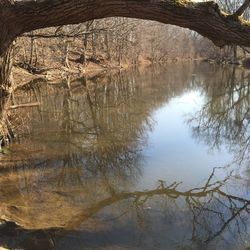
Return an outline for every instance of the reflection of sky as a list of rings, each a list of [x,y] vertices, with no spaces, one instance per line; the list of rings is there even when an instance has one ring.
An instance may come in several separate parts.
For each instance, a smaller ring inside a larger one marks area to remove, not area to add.
[[[154,186],[157,180],[165,180],[171,183],[175,181],[183,181],[183,187],[188,186],[194,186],[206,180],[214,167],[221,167],[229,163],[232,158],[226,150],[225,148],[210,150],[209,147],[192,138],[192,133],[191,129],[186,122],[188,118],[201,108],[205,98],[197,91],[191,91],[179,97],[174,98],[153,114],[153,118],[155,121],[155,125],[152,132],[149,134],[148,145],[143,152],[145,156],[144,176],[140,185],[144,188],[148,188]]]

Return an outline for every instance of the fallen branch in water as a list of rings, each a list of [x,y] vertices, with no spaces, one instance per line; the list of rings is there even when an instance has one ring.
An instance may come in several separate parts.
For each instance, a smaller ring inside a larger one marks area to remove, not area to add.
[[[28,103],[24,104],[14,105],[11,106],[7,109],[16,109],[20,108],[33,107],[39,106],[41,104],[39,102],[36,102],[32,103]]]

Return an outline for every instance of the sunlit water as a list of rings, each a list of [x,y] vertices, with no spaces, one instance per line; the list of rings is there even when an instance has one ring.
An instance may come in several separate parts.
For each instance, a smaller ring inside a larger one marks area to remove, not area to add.
[[[142,180],[142,186],[149,182],[152,188],[155,184],[155,180],[168,180],[169,183],[174,180],[179,182],[183,181],[183,185],[187,187],[195,187],[205,181],[212,171],[214,167],[221,167],[225,166],[232,161],[232,157],[225,148],[223,144],[219,150],[210,149],[208,146],[201,142],[197,142],[192,136],[192,132],[187,124],[188,119],[196,114],[201,106],[205,104],[202,94],[197,90],[190,91],[172,99],[162,107],[158,109],[152,114],[152,118],[155,122],[153,130],[149,135],[148,142],[148,146],[144,149],[144,154],[147,159],[144,166],[144,174]],[[222,174],[221,172],[217,172],[218,178]]]
[[[0,159],[0,217],[3,223],[0,228],[0,246],[15,249],[213,249],[247,249],[250,245],[248,216],[250,209],[249,185],[250,103],[249,72],[231,67],[221,67],[204,64],[190,64],[186,63],[155,67],[140,70],[107,74],[88,79],[84,78],[72,81],[69,89],[66,81],[59,85],[51,85],[44,83],[33,84],[15,94],[15,104],[34,102],[39,102],[40,106],[8,111],[14,131],[19,134],[8,150],[4,149]],[[3,113],[11,105],[6,102]]]

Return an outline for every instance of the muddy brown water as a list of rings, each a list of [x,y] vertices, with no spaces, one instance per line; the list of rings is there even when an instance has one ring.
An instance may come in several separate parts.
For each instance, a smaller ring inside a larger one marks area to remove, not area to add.
[[[249,234],[250,230],[249,219],[250,199],[249,195],[250,173],[249,163],[250,137],[250,89],[249,72],[242,69],[225,66],[210,65],[205,63],[178,63],[173,65],[150,67],[145,70],[134,70],[112,73],[91,79],[82,78],[71,82],[70,90],[66,81],[57,86],[41,83],[19,92],[15,97],[15,103],[40,102],[39,106],[12,111],[16,118],[11,120],[20,134],[6,151],[0,155],[0,246],[11,249],[187,249],[245,249],[250,246]]]

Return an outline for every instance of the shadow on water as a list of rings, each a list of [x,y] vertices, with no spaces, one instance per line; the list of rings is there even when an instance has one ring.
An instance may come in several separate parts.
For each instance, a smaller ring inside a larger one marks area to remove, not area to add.
[[[211,66],[206,64],[175,64],[164,68],[158,67],[140,71],[112,73],[90,79],[82,78],[71,82],[69,78],[62,85],[34,84],[24,90],[19,90],[4,106],[16,137],[13,143],[0,155],[0,219],[2,223],[0,227],[0,245],[12,249],[202,249],[244,249],[248,247],[250,197],[248,193],[249,182],[249,100],[249,76],[246,71],[237,68]],[[144,164],[147,160],[143,149],[148,146],[148,138],[155,125],[153,114],[172,100],[192,91],[198,91],[205,99],[197,112],[189,116],[186,123],[192,132],[192,137],[212,148],[226,147],[233,156],[232,166],[214,166],[206,179],[189,188],[184,188],[174,180],[169,183],[160,179],[154,187],[138,188],[137,183],[144,178]],[[15,108],[22,103],[33,103],[40,104],[26,108]],[[237,170],[241,164],[245,169],[243,178],[239,177]],[[223,178],[217,178],[217,172],[223,172]]]

